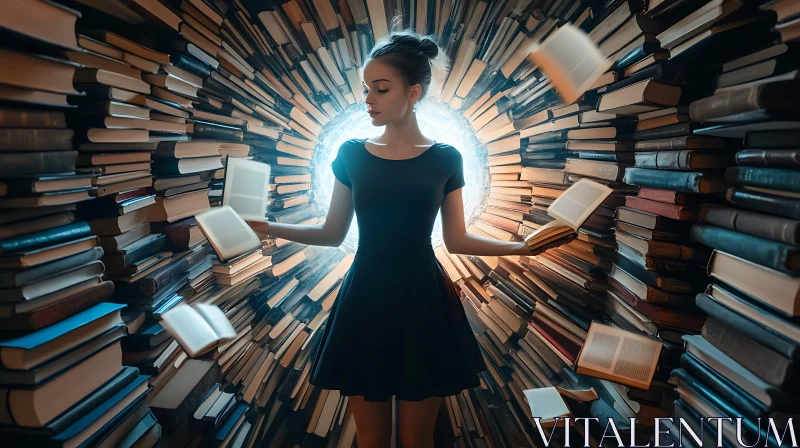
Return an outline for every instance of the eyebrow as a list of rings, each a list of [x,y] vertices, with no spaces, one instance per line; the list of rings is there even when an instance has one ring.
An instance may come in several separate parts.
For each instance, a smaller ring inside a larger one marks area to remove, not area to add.
[[[390,80],[386,79],[377,79],[373,81],[371,82],[373,83],[377,83],[375,82],[382,81],[391,82]],[[367,84],[368,83],[362,82],[363,84]]]

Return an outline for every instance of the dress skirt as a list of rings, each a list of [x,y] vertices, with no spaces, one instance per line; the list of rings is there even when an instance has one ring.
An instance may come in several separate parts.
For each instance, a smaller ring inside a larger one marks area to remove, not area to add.
[[[359,246],[351,268],[344,279],[327,321],[312,370],[310,383],[317,387],[339,391],[344,396],[363,395],[366,401],[385,401],[395,395],[398,400],[418,401],[430,397],[447,397],[480,384],[478,374],[487,369],[457,292],[445,271],[438,261],[430,244]]]

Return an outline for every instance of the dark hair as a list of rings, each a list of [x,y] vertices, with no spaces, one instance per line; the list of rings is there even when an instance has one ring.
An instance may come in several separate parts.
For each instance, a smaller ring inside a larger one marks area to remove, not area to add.
[[[425,98],[433,78],[434,66],[443,65],[439,61],[444,60],[446,66],[446,56],[432,37],[420,35],[412,32],[404,31],[400,32],[393,32],[377,43],[370,53],[367,60],[381,58],[381,62],[386,62],[398,70],[406,80],[409,86],[419,84],[423,87],[420,99]]]

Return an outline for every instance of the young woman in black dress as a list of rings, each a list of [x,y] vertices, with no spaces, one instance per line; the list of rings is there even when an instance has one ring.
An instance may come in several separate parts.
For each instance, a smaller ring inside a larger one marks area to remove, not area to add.
[[[320,388],[339,391],[347,397],[356,422],[358,448],[388,448],[391,443],[391,396],[399,400],[398,432],[402,448],[433,448],[433,429],[442,398],[479,385],[478,373],[487,370],[456,290],[435,257],[430,238],[436,216],[441,207],[444,242],[449,253],[493,256],[510,255],[532,255],[566,242],[562,240],[532,253],[524,242],[502,242],[466,233],[461,187],[465,185],[461,155],[455,147],[425,137],[419,129],[413,106],[427,94],[434,69],[446,69],[447,59],[432,39],[411,33],[393,33],[373,49],[362,70],[367,109],[375,126],[386,126],[383,135],[370,139],[352,139],[342,144],[332,166],[336,180],[325,224],[311,226],[274,223],[251,223],[258,232],[310,245],[338,246],[344,241],[355,211],[359,230],[359,244],[353,264],[344,280],[325,327],[323,339],[312,368],[310,384]]]

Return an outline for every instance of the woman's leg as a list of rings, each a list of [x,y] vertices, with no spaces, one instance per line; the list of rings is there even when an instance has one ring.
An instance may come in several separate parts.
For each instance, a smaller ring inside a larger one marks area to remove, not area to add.
[[[363,395],[348,397],[348,405],[352,410],[356,425],[358,448],[386,448],[391,446],[392,418],[391,400],[379,402],[373,402],[365,401]]]
[[[400,408],[398,422],[398,430],[402,448],[434,448],[434,429],[437,417],[442,401],[442,397],[430,397],[420,401],[400,401]]]

